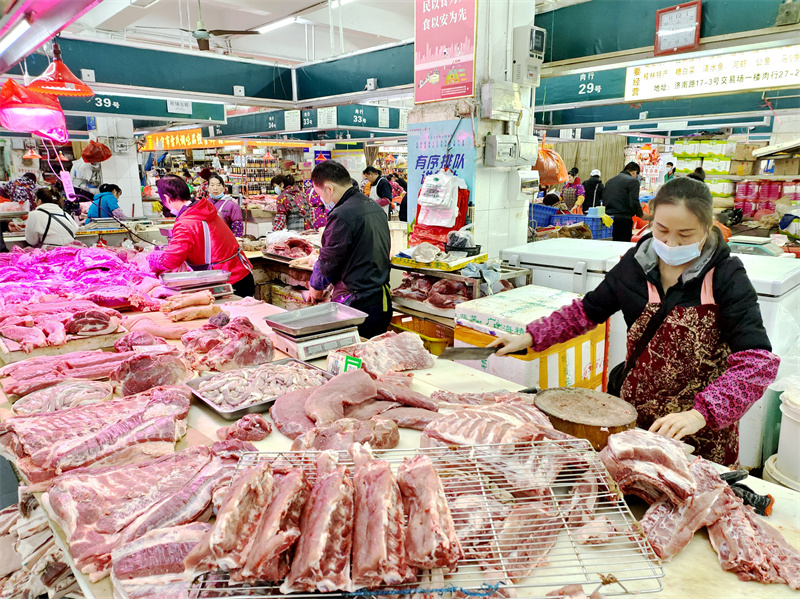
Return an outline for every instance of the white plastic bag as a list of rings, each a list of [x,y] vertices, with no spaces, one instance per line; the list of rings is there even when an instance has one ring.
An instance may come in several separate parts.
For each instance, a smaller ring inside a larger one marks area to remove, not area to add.
[[[424,179],[419,199],[419,205],[422,207],[430,207],[457,208],[459,183],[459,178],[449,172],[441,170],[439,172],[429,175]]]

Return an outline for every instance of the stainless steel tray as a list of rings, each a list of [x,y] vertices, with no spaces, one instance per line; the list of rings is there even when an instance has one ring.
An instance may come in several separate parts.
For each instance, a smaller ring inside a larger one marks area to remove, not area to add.
[[[362,323],[366,320],[367,314],[347,306],[335,302],[331,302],[267,317],[264,318],[267,324],[275,330],[280,331],[292,336],[297,337],[355,326]]]
[[[210,270],[206,271],[201,271],[174,273],[164,273],[159,276],[166,287],[173,289],[179,289],[187,287],[194,287],[202,285],[214,285],[228,282],[230,276],[230,272],[226,270]]]
[[[229,373],[211,372],[185,382],[190,388],[195,396],[224,419],[230,421],[236,420],[249,413],[261,413],[266,412],[277,397],[268,397],[259,402],[255,403],[233,410],[225,410],[211,400],[206,398],[198,392],[198,388],[201,383],[217,376],[228,374]],[[271,364],[280,365],[295,362],[299,363],[310,369],[320,371],[328,379],[333,378],[333,375],[322,369],[297,359],[291,358],[287,358],[271,362]],[[256,368],[257,366],[247,367],[250,368]]]

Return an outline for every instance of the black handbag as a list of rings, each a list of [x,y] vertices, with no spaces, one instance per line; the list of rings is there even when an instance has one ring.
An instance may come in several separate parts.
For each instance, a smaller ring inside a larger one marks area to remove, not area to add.
[[[646,328],[627,361],[616,365],[608,374],[607,393],[615,396],[620,397],[622,387],[628,375],[664,320],[667,312],[664,301],[662,302],[658,310],[649,321]]]

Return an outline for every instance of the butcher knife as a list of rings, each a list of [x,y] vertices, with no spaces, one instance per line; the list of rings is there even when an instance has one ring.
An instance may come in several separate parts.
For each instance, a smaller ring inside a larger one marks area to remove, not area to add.
[[[449,347],[444,350],[437,358],[451,361],[462,360],[484,360],[502,348],[498,347]],[[526,348],[506,355],[524,355],[528,352]]]

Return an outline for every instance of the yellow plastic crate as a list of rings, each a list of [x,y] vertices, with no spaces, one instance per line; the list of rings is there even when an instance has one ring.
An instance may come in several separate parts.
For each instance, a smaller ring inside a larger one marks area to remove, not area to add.
[[[411,331],[418,334],[422,340],[425,347],[430,353],[437,356],[441,354],[448,346],[452,346],[454,341],[454,328],[429,320],[407,315],[399,315],[392,318],[390,328],[398,333]]]
[[[412,259],[395,256],[391,257],[391,263],[398,266],[404,266],[414,268],[436,270],[451,272],[460,270],[470,263],[482,263],[486,262],[488,258],[488,254],[484,253],[477,256],[465,258],[452,263],[436,261],[429,263],[423,263],[412,260]]]
[[[564,343],[555,345],[543,352],[537,353],[530,349],[525,356],[496,357],[468,363],[472,367],[528,387],[550,388],[555,387],[578,387],[603,390],[607,368],[607,331],[605,322],[588,333]],[[497,337],[457,324],[454,333],[455,347],[485,347]]]

